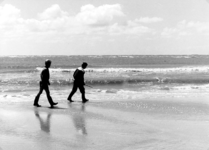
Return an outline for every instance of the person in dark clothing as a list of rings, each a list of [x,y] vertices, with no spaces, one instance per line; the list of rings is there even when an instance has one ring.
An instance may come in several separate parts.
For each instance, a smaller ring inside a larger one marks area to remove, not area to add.
[[[74,79],[74,82],[72,90],[67,99],[68,101],[73,102],[75,101],[72,100],[72,96],[74,95],[78,88],[79,88],[80,91],[82,95],[82,102],[84,103],[88,101],[89,100],[85,98],[85,91],[84,84],[85,86],[84,77],[85,72],[84,69],[89,65],[85,62],[82,62],[84,63],[80,66],[82,67],[77,68],[74,73],[73,75]]]
[[[48,100],[52,108],[55,104],[56,105],[59,103],[54,103],[50,95],[49,87],[48,86],[50,85],[49,78],[50,78],[49,69],[51,65],[51,60],[46,60],[45,63],[45,69],[43,69],[40,76],[41,76],[40,87],[40,88],[39,92],[35,98],[34,102],[34,106],[40,107],[42,106],[38,104],[39,98],[43,91],[44,90],[45,90]]]

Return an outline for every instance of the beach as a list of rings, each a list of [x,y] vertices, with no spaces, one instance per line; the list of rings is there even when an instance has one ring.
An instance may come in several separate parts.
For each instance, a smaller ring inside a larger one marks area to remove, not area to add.
[[[209,150],[209,0],[93,0],[0,0],[0,150]]]
[[[209,7],[209,0],[92,0],[0,0],[0,150],[209,150]]]
[[[172,96],[160,94],[144,95],[144,98],[133,100],[119,100],[115,101],[105,100],[91,100],[84,104],[78,98],[73,104],[64,99],[64,95],[53,95],[55,99],[61,98],[56,101],[60,103],[53,109],[49,107],[45,94],[41,98],[40,103],[43,107],[33,107],[33,95],[14,97],[16,93],[12,93],[10,97],[5,97],[0,107],[0,128],[1,132],[0,141],[0,146],[2,150],[10,150],[15,149],[20,150],[27,149],[36,150],[49,149],[53,150],[60,149],[64,150],[71,149],[77,150],[81,149],[92,150],[90,149],[105,150],[154,150],[159,149],[182,150],[207,150],[209,147],[209,105],[205,101],[209,98],[205,94],[199,95],[196,94]],[[27,101],[31,98],[31,102]]]
[[[160,150],[164,149],[175,150],[205,150],[209,149],[209,71],[209,56],[194,56],[190,55],[174,56],[170,55],[164,56],[154,56],[150,55],[144,56],[122,56],[119,55],[115,56],[6,56],[0,57],[0,135],[0,150],[21,150],[25,149],[36,150],[48,149],[53,150],[61,149],[90,150],[94,149],[99,150]],[[34,100],[39,90],[40,74],[44,66],[44,60],[49,59],[53,62],[50,70],[50,84],[49,89],[54,102],[59,102],[55,108],[50,108],[45,92],[42,93],[39,103],[42,107],[33,107]],[[76,102],[68,103],[67,98],[72,88],[73,83],[72,79],[74,70],[83,63],[87,61],[89,65],[85,73],[85,83],[90,86],[85,86],[86,97],[90,101],[84,104],[81,102],[81,94],[79,90],[75,93],[72,99]]]

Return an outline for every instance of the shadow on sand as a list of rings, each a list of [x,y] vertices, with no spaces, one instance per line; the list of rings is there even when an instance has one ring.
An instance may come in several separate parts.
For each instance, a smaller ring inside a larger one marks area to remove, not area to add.
[[[53,107],[47,107],[50,109],[65,109],[67,108],[57,107],[59,106],[55,106]]]

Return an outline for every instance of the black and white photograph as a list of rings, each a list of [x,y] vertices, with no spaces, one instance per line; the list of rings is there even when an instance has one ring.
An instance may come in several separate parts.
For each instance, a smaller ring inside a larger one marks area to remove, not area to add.
[[[0,0],[0,150],[209,150],[209,0]]]

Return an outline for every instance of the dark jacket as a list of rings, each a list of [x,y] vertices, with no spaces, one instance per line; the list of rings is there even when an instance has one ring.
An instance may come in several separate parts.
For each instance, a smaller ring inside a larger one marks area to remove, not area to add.
[[[79,85],[85,85],[84,81],[84,77],[85,71],[80,67],[77,69],[76,69],[73,75],[74,79],[74,82]]]
[[[49,79],[50,77],[49,69],[47,68],[46,68],[42,70],[41,75],[41,83],[45,85],[50,85]]]

